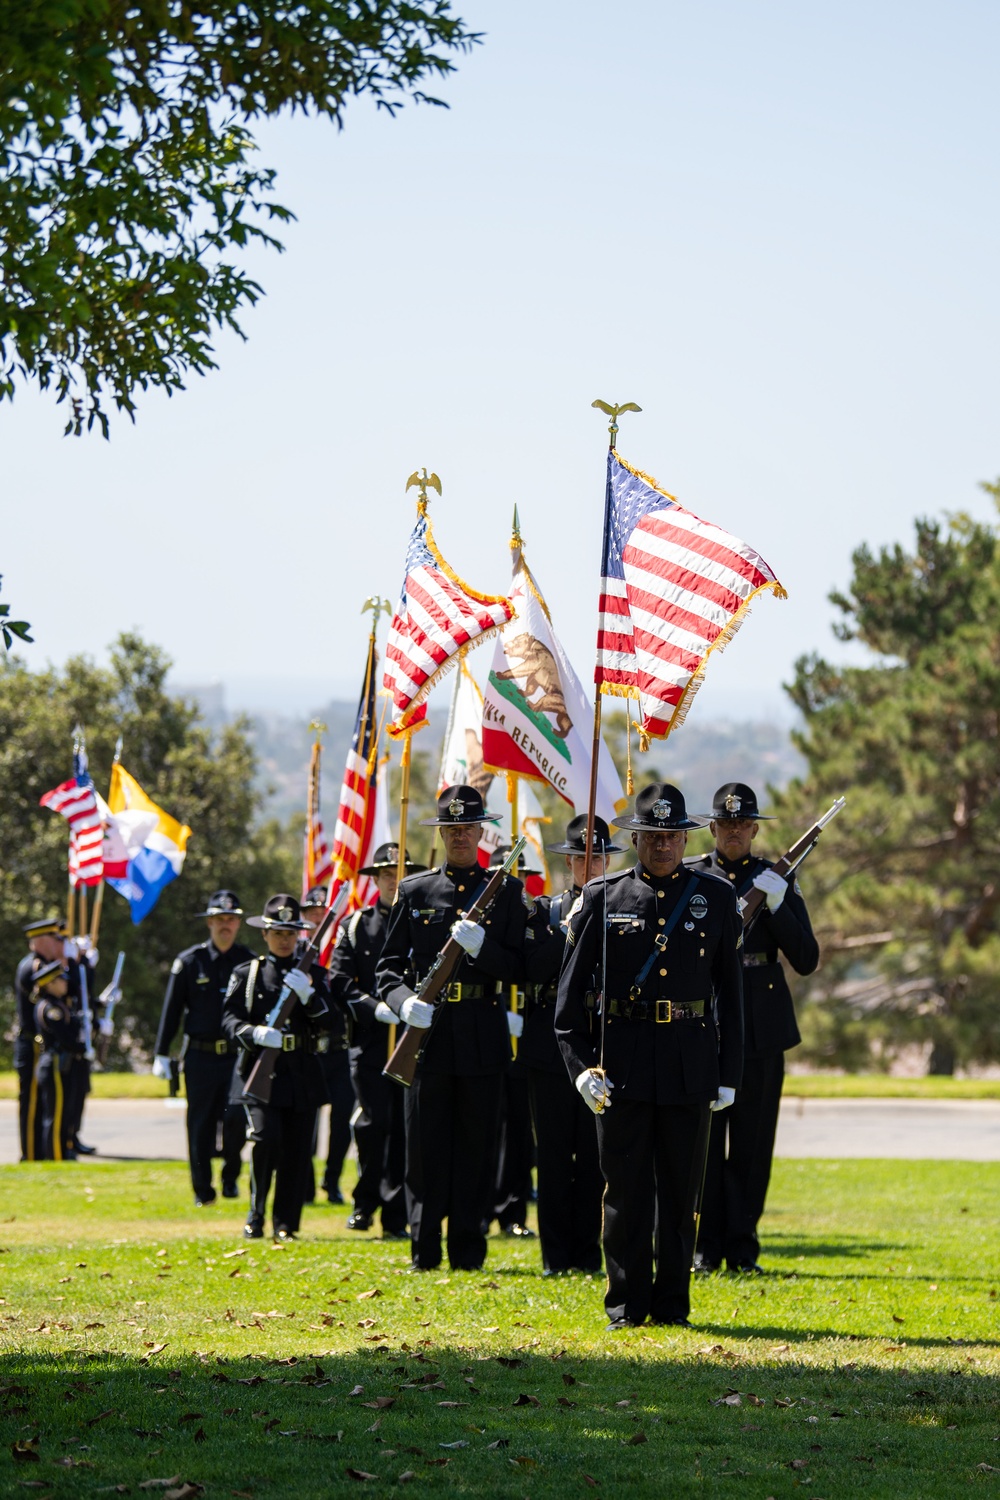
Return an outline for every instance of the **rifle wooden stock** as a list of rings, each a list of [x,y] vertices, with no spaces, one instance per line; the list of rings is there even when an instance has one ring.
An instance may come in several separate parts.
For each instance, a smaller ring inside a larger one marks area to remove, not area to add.
[[[274,1048],[262,1048],[244,1085],[243,1095],[264,1104],[269,1103],[273,1086],[274,1067],[281,1050]],[[338,899],[324,916],[296,966],[307,972],[322,946],[329,928],[337,919],[347,900],[339,901],[340,891]],[[274,1024],[279,1031],[286,1025],[298,1000],[298,996],[289,989],[283,999]],[[346,892],[348,888],[346,881],[341,891]]]
[[[800,864],[815,845],[827,823],[841,810],[846,800],[842,798],[837,800],[823,817],[818,820],[772,867],[777,874],[786,876]],[[766,893],[752,886],[750,891],[744,899],[742,918],[744,932],[748,931],[766,901]]]
[[[383,1070],[383,1075],[408,1087],[412,1086],[417,1064],[433,1027],[426,1028],[407,1026]],[[416,997],[435,1006],[436,1014],[443,1002],[440,997],[466,951],[453,936],[449,936],[432,967],[421,983]],[[479,922],[491,907],[509,870],[514,867],[526,841],[522,838],[517,841],[504,863],[489,880],[481,895],[466,914],[468,920]]]

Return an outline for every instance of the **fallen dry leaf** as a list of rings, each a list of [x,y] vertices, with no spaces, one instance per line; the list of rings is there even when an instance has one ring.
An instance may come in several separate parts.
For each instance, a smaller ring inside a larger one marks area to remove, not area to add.
[[[200,1412],[187,1412],[180,1416],[177,1420],[181,1423],[197,1420],[201,1420],[204,1415]]]
[[[437,1403],[438,1408],[451,1409],[466,1407],[468,1403],[457,1401],[441,1401]]]
[[[506,1368],[511,1369],[520,1367],[523,1363],[522,1359],[510,1357],[497,1356],[496,1361]]]
[[[529,1456],[523,1455],[521,1456],[512,1457],[507,1461],[512,1465],[527,1469],[532,1469],[537,1466],[537,1461]]]
[[[808,1461],[803,1459],[797,1459],[789,1462],[788,1467],[794,1470],[805,1470],[808,1466]]]
[[[562,1380],[565,1386],[572,1386],[577,1383],[575,1378],[571,1373],[563,1371],[562,1376]]]
[[[349,1467],[346,1467],[345,1472],[346,1476],[357,1481],[377,1481],[380,1477],[373,1473]]]
[[[564,1396],[557,1397],[557,1405],[564,1408],[576,1408],[579,1403]]]
[[[15,1440],[10,1450],[14,1459],[21,1462],[40,1462],[40,1456],[38,1451],[39,1437],[26,1440]]]
[[[416,1478],[416,1472],[408,1469],[397,1476],[397,1483],[407,1483]]]
[[[364,1386],[359,1384],[354,1387],[348,1394],[349,1397],[355,1397],[364,1393]]]
[[[376,1397],[373,1401],[361,1403],[362,1406],[369,1409],[381,1410],[385,1410],[390,1408],[394,1405],[397,1398],[386,1396]]]
[[[893,1314],[892,1316],[894,1323],[901,1324],[905,1322],[905,1319],[901,1316]]]
[[[599,1481],[593,1477],[585,1473],[582,1477],[587,1485],[591,1487],[599,1487]]]
[[[487,1445],[487,1450],[499,1450],[507,1448],[510,1443],[510,1439],[506,1438],[500,1438]]]
[[[646,1435],[642,1430],[624,1441],[624,1445],[629,1446],[637,1446],[646,1443],[648,1440]]]
[[[365,1300],[383,1296],[381,1289],[376,1287],[368,1290],[357,1295],[356,1300]]]
[[[540,1405],[540,1401],[538,1397],[527,1393],[520,1393],[512,1404],[515,1407],[520,1407],[531,1406],[536,1407]]]
[[[455,1450],[467,1448],[469,1444],[467,1440],[458,1440],[450,1443],[439,1443],[438,1446],[443,1449],[451,1450]]]
[[[180,1474],[167,1478],[155,1478],[140,1482],[138,1487],[143,1490],[148,1490],[160,1488],[166,1489],[179,1485],[182,1481]]]
[[[195,1497],[204,1493],[204,1486],[190,1482],[185,1482],[176,1488],[165,1491],[164,1500],[194,1500]]]

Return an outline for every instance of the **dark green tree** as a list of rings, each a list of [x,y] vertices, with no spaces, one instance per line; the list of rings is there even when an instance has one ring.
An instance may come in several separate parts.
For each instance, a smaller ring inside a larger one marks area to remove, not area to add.
[[[929,1046],[931,1072],[952,1072],[956,1066],[1000,1061],[1000,734],[1000,538],[996,528],[957,514],[942,521],[918,520],[914,546],[855,551],[850,588],[830,596],[842,615],[836,636],[869,649],[869,665],[837,667],[815,656],[799,660],[790,693],[805,721],[796,739],[809,771],[777,800],[784,819],[779,835],[789,838],[839,793],[848,796],[848,808],[829,828],[807,877],[811,904],[825,954],[807,1014],[809,1056],[818,1061],[860,1064],[879,1057],[885,1065],[908,1044]],[[983,486],[1000,504],[1000,484]]]
[[[39,796],[72,775],[73,726],[83,725],[94,784],[106,795],[116,740],[123,739],[122,762],[154,801],[193,830],[182,875],[167,887],[155,908],[138,927],[132,925],[127,903],[111,889],[106,890],[99,944],[103,955],[95,978],[99,988],[109,976],[115,951],[125,949],[124,998],[119,1015],[121,1036],[148,1050],[153,1040],[170,963],[177,952],[204,937],[204,925],[193,917],[213,888],[234,887],[249,914],[261,910],[265,897],[280,889],[298,890],[301,843],[274,823],[258,825],[261,797],[254,784],[256,765],[244,723],[236,721],[215,737],[199,721],[196,707],[169,694],[163,685],[170,663],[164,652],[129,633],[119,637],[106,669],[81,656],[68,662],[63,671],[31,672],[17,659],[0,660],[0,986],[7,1018],[11,1015],[13,970],[25,950],[21,926],[35,914],[67,909],[67,822],[38,804]],[[126,1055],[113,1044],[110,1063],[124,1066]]]
[[[239,331],[238,314],[262,294],[237,261],[252,241],[282,248],[265,226],[293,216],[273,198],[275,171],[256,163],[251,121],[288,110],[323,114],[341,126],[347,101],[366,95],[391,114],[407,99],[439,105],[423,86],[453,70],[452,56],[478,40],[450,10],[451,0],[182,0],[0,0],[0,399],[12,399],[19,385],[30,379],[72,404],[68,433],[97,425],[108,436],[107,402],[133,417],[138,390],[181,390],[187,373],[214,369],[212,341],[218,328]]]

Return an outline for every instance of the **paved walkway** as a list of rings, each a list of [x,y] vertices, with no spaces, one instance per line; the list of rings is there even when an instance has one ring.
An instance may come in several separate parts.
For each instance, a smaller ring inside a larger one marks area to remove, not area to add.
[[[776,1155],[788,1157],[863,1157],[1000,1161],[1000,1101],[843,1100],[788,1099],[783,1102],[779,1124]],[[184,1160],[186,1155],[184,1100],[92,1100],[88,1100],[82,1133],[85,1141],[98,1147],[101,1160]],[[18,1160],[16,1101],[0,1101],[0,1164]]]

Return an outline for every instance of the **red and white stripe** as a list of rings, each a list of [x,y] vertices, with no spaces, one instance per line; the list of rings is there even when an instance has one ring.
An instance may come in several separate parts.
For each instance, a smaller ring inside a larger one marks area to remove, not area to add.
[[[75,777],[40,797],[40,805],[58,813],[67,819],[70,828],[69,875],[73,887],[99,885],[103,877],[103,826],[93,785],[80,786]]]

